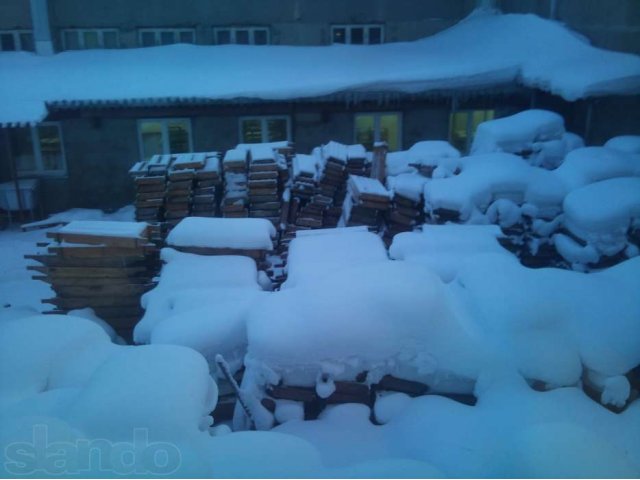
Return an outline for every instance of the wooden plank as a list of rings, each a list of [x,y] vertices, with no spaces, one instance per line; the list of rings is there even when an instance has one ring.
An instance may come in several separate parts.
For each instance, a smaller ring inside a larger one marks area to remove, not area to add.
[[[185,253],[191,253],[201,255],[217,256],[218,255],[233,255],[246,256],[254,259],[255,260],[262,260],[266,255],[266,250],[245,249],[221,248],[193,247],[171,246],[170,247]]]
[[[100,285],[64,286],[58,285],[54,285],[53,289],[61,298],[70,297],[110,296],[126,296],[137,295],[139,296],[155,287],[154,283],[130,284],[125,284]]]
[[[123,278],[87,278],[65,277],[53,277],[45,275],[35,275],[31,277],[34,280],[42,281],[49,284],[59,286],[98,286],[121,285],[123,284]],[[153,283],[153,279],[149,274],[144,276],[126,278],[126,283],[131,284],[148,284]]]
[[[142,274],[148,271],[145,266],[127,267],[104,267],[100,268],[94,267],[65,267],[43,266],[37,266],[29,265],[26,269],[39,272],[53,278],[57,277],[78,278],[125,278]]]
[[[36,261],[47,266],[58,267],[97,267],[95,268],[107,267],[148,266],[152,266],[153,263],[157,263],[157,259],[147,258],[143,256],[133,256],[94,258],[64,258],[54,255],[37,255],[24,255],[25,259]]]
[[[89,307],[93,308],[94,307],[133,307],[139,305],[140,300],[138,296],[128,297],[110,297],[88,296],[86,297],[67,297],[63,298],[59,297],[42,300],[42,303],[53,304],[59,308],[68,309],[76,309]]]
[[[108,246],[49,246],[48,251],[63,257],[74,258],[86,258],[105,257],[139,256],[143,257],[147,254],[156,252],[157,248],[154,244],[148,243],[134,249]]]
[[[147,239],[142,237],[141,238],[123,237],[103,235],[97,235],[59,232],[47,232],[46,237],[54,239],[58,242],[75,243],[89,245],[101,245],[113,247],[130,248],[136,248],[149,242]]]
[[[283,386],[274,386],[267,390],[266,393],[273,398],[277,399],[290,400],[304,402],[312,402],[318,399],[315,389],[306,387]]]

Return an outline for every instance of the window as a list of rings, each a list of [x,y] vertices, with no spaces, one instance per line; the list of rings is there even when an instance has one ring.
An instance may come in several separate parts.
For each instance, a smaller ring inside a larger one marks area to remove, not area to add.
[[[462,152],[468,152],[478,125],[483,122],[494,118],[495,114],[495,110],[467,110],[465,111],[458,111],[451,114],[450,121],[450,143],[455,147]]]
[[[270,116],[268,117],[246,117],[240,119],[240,143],[261,143],[283,141],[287,141],[291,140],[290,125],[290,117],[286,116]]]
[[[55,123],[46,123],[33,127],[10,129],[11,150],[15,160],[17,170],[19,175],[62,175],[66,173],[66,166],[60,126]]]
[[[35,51],[32,32],[28,30],[14,30],[8,31],[0,31],[0,51]]]
[[[62,31],[62,46],[63,50],[94,49],[98,49],[103,48],[110,49],[119,47],[118,30],[114,29],[66,29]]]
[[[176,118],[174,119],[145,119],[138,122],[140,153],[142,159],[147,160],[156,154],[174,154],[191,152],[193,150],[192,145],[190,119]]]
[[[144,47],[182,43],[195,43],[195,29],[139,29],[139,44]]]
[[[214,28],[214,40],[216,44],[242,44],[265,45],[270,43],[269,32],[268,28],[264,27],[230,27],[226,28]]]
[[[363,145],[370,151],[375,143],[383,141],[387,143],[391,151],[399,150],[401,147],[401,115],[398,113],[368,113],[355,115],[355,142]]]
[[[379,44],[383,42],[383,25],[336,25],[331,27],[331,43],[336,44]]]

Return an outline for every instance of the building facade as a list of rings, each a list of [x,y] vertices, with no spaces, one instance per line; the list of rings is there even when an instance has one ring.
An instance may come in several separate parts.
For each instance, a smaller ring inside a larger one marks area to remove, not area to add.
[[[386,140],[392,150],[407,148],[417,141],[428,139],[448,139],[463,152],[467,150],[478,122],[533,107],[553,109],[565,117],[568,130],[583,135],[589,144],[601,144],[613,135],[640,133],[640,102],[637,97],[607,97],[570,102],[538,90],[514,85],[502,88],[404,95],[339,95],[317,99],[272,101],[242,100],[212,102],[139,102],[133,105],[48,104],[45,121],[37,125],[4,128],[0,140],[0,181],[9,181],[13,176],[39,178],[42,203],[47,213],[74,207],[115,209],[132,201],[133,193],[127,169],[136,161],[158,153],[177,153],[189,151],[224,151],[239,143],[292,140],[300,153],[331,140],[370,146],[376,141]],[[39,50],[43,53],[96,48],[134,48],[175,43],[218,44],[324,45],[335,43],[371,44],[409,41],[430,36],[459,22],[479,5],[500,7],[504,12],[531,13],[561,21],[589,37],[595,45],[628,52],[640,52],[640,3],[635,1],[531,0],[499,0],[494,2],[389,0],[143,0],[94,0],[83,2],[68,0],[0,0],[0,37],[2,50]]]

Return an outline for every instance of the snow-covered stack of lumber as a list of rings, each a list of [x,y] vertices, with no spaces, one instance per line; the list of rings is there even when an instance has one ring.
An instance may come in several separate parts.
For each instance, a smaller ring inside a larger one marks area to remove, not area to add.
[[[233,149],[226,152],[223,161],[223,165],[225,185],[225,193],[221,203],[222,215],[225,217],[240,218],[248,216],[248,209],[249,195],[247,185],[247,174],[248,150],[242,149]]]
[[[343,211],[341,222],[346,226],[352,226],[365,225],[370,227],[379,228],[382,218],[381,214],[389,210],[391,206],[391,194],[382,184],[379,180],[352,175],[349,175],[348,190],[343,206]]]
[[[129,338],[131,331],[141,316],[140,296],[154,286],[153,280],[159,270],[158,249],[150,241],[148,224],[140,222],[74,221],[46,234],[52,240],[46,247],[46,252],[24,257],[43,264],[39,266],[30,266],[26,268],[39,273],[32,278],[48,282],[56,293],[56,298],[43,300],[43,303],[53,304],[56,308],[52,313],[66,313],[75,309],[92,308],[97,316],[105,320],[125,338]]]
[[[323,224],[324,211],[333,204],[333,198],[323,194],[321,189],[318,187],[319,171],[322,161],[319,155],[319,150],[315,149],[312,155],[304,155],[300,154],[296,155],[292,161],[293,181],[291,192],[292,197],[289,218],[289,223],[305,228],[321,228]]]
[[[424,204],[422,192],[427,178],[417,173],[409,173],[387,178],[387,188],[392,192],[393,196],[390,209],[387,212],[385,217],[387,225],[386,226],[385,235],[389,240],[398,233],[412,231],[417,225],[421,225],[424,221]]]
[[[249,188],[249,216],[253,218],[264,218],[270,221],[275,225],[278,225],[280,221],[281,205],[281,196],[279,186],[279,173],[277,153],[267,144],[257,144],[249,149],[249,156],[250,160],[249,167],[248,190]]]
[[[347,157],[346,170],[349,175],[368,176],[368,169],[371,167],[367,157],[367,153],[363,145],[359,144],[347,145]]]
[[[348,157],[347,146],[336,142],[332,141],[319,148],[319,154],[321,155],[323,167],[319,182],[320,193],[324,196],[333,199],[333,206],[328,208],[325,213],[324,226],[328,227],[337,226],[341,211],[340,207],[344,198],[346,190],[346,182],[348,175],[346,170],[346,166]]]
[[[272,223],[266,219],[254,218],[208,218],[188,217],[181,222],[167,235],[167,245],[181,252],[203,255],[237,255],[246,256],[254,259],[259,266],[263,266],[267,253],[273,250],[273,240],[276,236],[276,230]]]
[[[129,170],[129,174],[133,177],[136,191],[135,204],[135,215],[136,221],[144,221],[155,222],[164,220],[164,210],[166,179],[166,174],[168,170],[168,164],[160,163],[162,156],[156,155],[149,161],[142,161],[138,162]]]
[[[222,194],[222,179],[220,167],[220,156],[218,152],[210,152],[205,155],[204,164],[202,168],[195,171],[195,185],[193,195],[192,215],[202,217],[212,217],[217,216],[218,212],[217,204]]]
[[[166,187],[166,194],[165,217],[167,224],[171,227],[175,226],[180,220],[188,216],[190,212],[192,197],[193,184],[195,176],[195,169],[204,167],[204,154],[196,154],[186,153],[176,155],[170,165],[168,173],[168,181]]]

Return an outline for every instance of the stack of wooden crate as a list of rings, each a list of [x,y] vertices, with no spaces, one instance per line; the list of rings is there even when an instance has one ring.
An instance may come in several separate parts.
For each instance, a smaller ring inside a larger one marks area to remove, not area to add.
[[[380,227],[382,218],[381,214],[388,211],[391,206],[391,194],[382,184],[379,180],[360,176],[350,175],[348,182],[348,191],[343,208],[343,221],[345,226],[353,226],[364,225],[376,228]]]
[[[189,215],[191,206],[193,186],[193,182],[195,177],[195,169],[201,168],[204,164],[204,154],[181,154],[175,156],[169,168],[166,192],[166,196],[165,217],[167,224],[171,227],[175,226],[181,220]]]
[[[207,217],[214,217],[218,215],[218,209],[217,205],[222,194],[222,184],[223,184],[220,167],[220,157],[218,152],[209,152],[205,154],[204,164],[201,168],[195,171],[195,184],[193,194],[192,216]]]
[[[253,218],[264,218],[270,221],[276,226],[280,223],[281,205],[281,192],[279,186],[279,171],[276,153],[268,144],[257,144],[250,149],[250,155],[248,186],[249,192],[249,216]]]
[[[225,192],[221,204],[221,208],[223,217],[236,218],[248,217],[248,207],[249,199],[247,183],[248,150],[238,148],[227,151],[223,159],[224,182]]]
[[[368,167],[370,163],[367,158],[367,153],[363,145],[359,144],[347,145],[347,153],[346,170],[349,175],[368,176],[367,173]]]
[[[402,195],[395,192],[389,209],[386,216],[387,226],[385,235],[390,238],[399,233],[411,231],[418,225],[422,224],[424,220],[423,206],[423,202],[417,202],[413,199]]]
[[[156,169],[152,174],[149,169],[149,162],[143,161],[139,161],[129,170],[129,174],[134,178],[136,192],[135,201],[135,217],[137,221],[142,221],[155,222],[163,220],[164,216],[165,189],[166,187],[166,172],[160,174]]]
[[[105,320],[122,336],[130,338],[131,331],[143,313],[140,304],[141,295],[155,286],[153,280],[160,268],[158,249],[150,240],[150,231],[146,223],[97,221],[75,221],[46,234],[52,241],[46,245],[46,251],[24,257],[42,264],[37,266],[31,265],[26,268],[39,273],[32,278],[49,283],[56,294],[55,298],[43,300],[43,303],[53,304],[56,308],[51,313],[66,313],[74,309],[92,308],[97,316]]]

